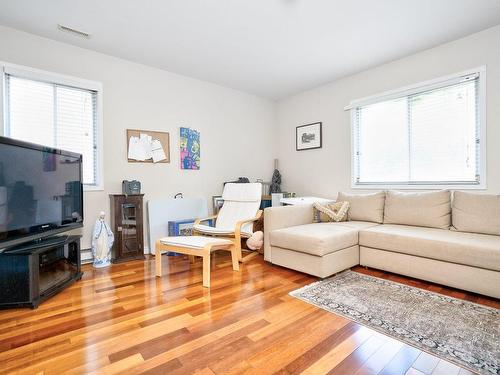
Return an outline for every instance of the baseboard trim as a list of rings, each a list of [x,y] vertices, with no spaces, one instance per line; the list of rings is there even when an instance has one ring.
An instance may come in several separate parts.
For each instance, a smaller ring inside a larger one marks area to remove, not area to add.
[[[81,263],[84,264],[92,263],[93,261],[93,257],[91,248],[86,248],[88,249],[81,249]]]

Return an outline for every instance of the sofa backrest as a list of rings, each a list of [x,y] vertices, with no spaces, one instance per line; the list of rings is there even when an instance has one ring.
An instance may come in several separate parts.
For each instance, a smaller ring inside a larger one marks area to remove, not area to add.
[[[500,235],[500,195],[477,194],[457,191],[455,191],[452,206],[452,219],[453,229],[464,232],[482,233],[485,234]]]
[[[378,223],[382,223],[384,215],[385,192],[381,192],[366,194],[352,194],[341,192],[339,192],[337,198],[337,202],[342,201],[346,201],[350,203],[350,207],[348,213],[348,220],[357,221],[365,221]]]
[[[413,193],[389,191],[386,194],[383,223],[387,224],[397,224],[427,227],[445,229],[449,229],[451,224],[451,193],[447,190],[441,191]]]
[[[348,221],[365,221],[378,223],[408,225],[443,229],[447,230],[451,229],[463,232],[478,233],[500,236],[500,195],[482,194],[457,191],[453,192],[453,201],[451,192],[447,190],[442,191],[420,192],[407,192],[391,191],[366,194],[355,194],[338,192],[337,201],[347,201],[351,204],[348,213]]]

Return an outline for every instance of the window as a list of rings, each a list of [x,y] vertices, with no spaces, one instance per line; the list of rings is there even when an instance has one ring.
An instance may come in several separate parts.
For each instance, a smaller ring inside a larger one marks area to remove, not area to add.
[[[38,75],[32,71],[22,71],[4,68],[4,131],[6,136],[26,141],[80,153],[83,157],[83,181],[87,189],[92,188],[99,188],[101,184],[100,171],[99,138],[98,125],[99,121],[98,108],[99,90],[82,82],[71,80],[45,74]]]
[[[447,186],[485,188],[483,133],[484,125],[482,104],[484,100],[482,93],[484,70],[479,69],[468,73],[411,87],[406,89],[356,101],[349,108],[352,112],[353,147],[352,164],[353,187],[362,187],[433,188]]]

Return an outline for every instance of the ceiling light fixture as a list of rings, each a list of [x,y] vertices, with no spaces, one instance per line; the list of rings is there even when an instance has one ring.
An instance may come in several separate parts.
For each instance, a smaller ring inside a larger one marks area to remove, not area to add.
[[[90,39],[91,35],[88,33],[78,30],[74,29],[70,27],[59,24],[58,23],[57,27],[59,30],[73,35],[76,36],[87,39]]]

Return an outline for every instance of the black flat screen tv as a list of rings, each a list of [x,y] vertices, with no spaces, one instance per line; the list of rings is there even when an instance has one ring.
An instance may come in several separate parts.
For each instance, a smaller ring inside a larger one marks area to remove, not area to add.
[[[0,137],[0,251],[27,242],[40,239],[82,226],[83,219],[82,155],[76,153],[29,143],[5,137]]]

